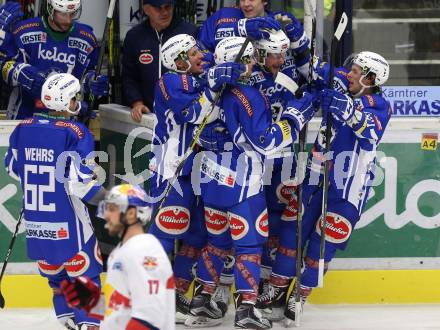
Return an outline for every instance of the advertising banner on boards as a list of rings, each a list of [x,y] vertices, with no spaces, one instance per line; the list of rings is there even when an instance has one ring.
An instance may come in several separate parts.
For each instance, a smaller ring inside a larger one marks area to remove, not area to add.
[[[384,97],[389,101],[393,111],[393,116],[406,117],[440,117],[440,86],[384,86],[382,89]]]

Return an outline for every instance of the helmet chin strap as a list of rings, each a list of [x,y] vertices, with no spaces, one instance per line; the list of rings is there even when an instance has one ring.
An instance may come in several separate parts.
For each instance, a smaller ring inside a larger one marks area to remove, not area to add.
[[[81,107],[81,103],[80,100],[77,104],[77,106],[75,110],[76,111],[73,111],[69,109],[66,110],[69,114],[76,115],[80,112],[82,105]]]
[[[364,78],[366,78],[368,74],[368,72],[366,75],[362,75],[358,81],[359,83],[362,87],[358,93],[354,94],[353,95],[352,93],[353,97],[357,98],[361,96],[363,93],[365,89],[372,88],[376,86],[377,85],[366,85],[362,82]]]
[[[175,70],[179,73],[188,73],[190,70],[192,66],[189,60],[185,60],[185,62],[186,62],[188,66],[186,70],[181,70],[177,69]]]

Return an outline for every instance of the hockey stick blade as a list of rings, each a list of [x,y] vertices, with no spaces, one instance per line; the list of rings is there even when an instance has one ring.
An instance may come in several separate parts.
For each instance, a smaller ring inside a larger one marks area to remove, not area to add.
[[[323,287],[324,275],[324,259],[319,259],[319,263],[318,265],[319,269],[318,276],[318,287],[321,288]]]
[[[341,39],[342,35],[344,32],[348,23],[348,19],[346,14],[347,13],[343,12],[337,28],[334,34],[334,36],[338,41]]]
[[[295,307],[295,326],[298,327],[299,327],[301,322],[300,322],[302,311],[302,306],[301,302],[296,302]]]
[[[294,80],[287,75],[281,72],[278,72],[276,77],[275,82],[285,88],[294,95],[298,88],[298,86]]]

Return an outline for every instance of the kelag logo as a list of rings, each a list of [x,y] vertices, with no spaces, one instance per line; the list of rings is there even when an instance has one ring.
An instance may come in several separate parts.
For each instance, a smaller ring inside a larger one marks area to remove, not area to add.
[[[133,6],[130,6],[130,18],[129,22],[132,23],[133,21],[137,22],[140,21],[142,17],[140,9],[134,9]]]
[[[440,116],[440,86],[387,86],[383,88],[383,95],[390,103],[394,116]]]

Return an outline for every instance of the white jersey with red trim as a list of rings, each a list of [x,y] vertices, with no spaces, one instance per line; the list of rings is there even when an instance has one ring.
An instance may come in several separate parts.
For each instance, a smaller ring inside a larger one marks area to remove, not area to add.
[[[150,329],[175,329],[175,296],[173,272],[169,259],[159,241],[152,234],[141,234],[131,238],[122,245],[118,245],[108,258],[108,270],[106,284],[111,287],[112,291],[106,310],[106,315],[99,329],[108,330],[116,330],[125,329],[131,318],[135,319]]]

